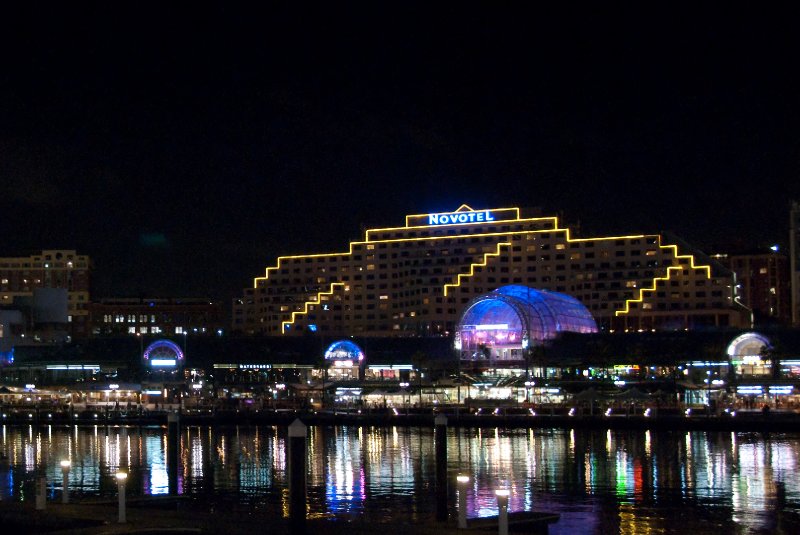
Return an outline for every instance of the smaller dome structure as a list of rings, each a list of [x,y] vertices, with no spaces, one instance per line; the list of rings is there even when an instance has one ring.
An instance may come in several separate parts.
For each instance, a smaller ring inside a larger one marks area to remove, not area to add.
[[[770,341],[764,336],[755,332],[748,332],[737,337],[727,346],[727,354],[731,357],[755,357],[760,355],[765,348],[771,348]]]
[[[340,340],[330,345],[324,355],[325,360],[345,361],[343,360],[361,363],[364,358],[364,354],[360,347],[352,341],[346,340]]]

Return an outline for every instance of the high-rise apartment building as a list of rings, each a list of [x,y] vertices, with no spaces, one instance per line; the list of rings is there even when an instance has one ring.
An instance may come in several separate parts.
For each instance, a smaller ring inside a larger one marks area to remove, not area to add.
[[[67,318],[70,333],[74,336],[86,335],[87,329],[87,305],[90,300],[90,279],[91,265],[90,258],[85,255],[78,255],[75,250],[45,250],[40,253],[23,257],[0,257],[0,305],[11,305],[20,298],[31,298],[36,290],[46,288],[67,290]]]
[[[791,310],[792,324],[796,326],[800,326],[800,202],[796,201],[792,203],[790,211],[790,234],[789,238],[790,250],[790,275],[791,297]]]
[[[378,336],[446,336],[452,333],[466,304],[474,297],[511,283],[568,294],[582,301],[603,330],[681,329],[714,326],[750,326],[750,313],[736,301],[734,276],[729,270],[673,238],[658,233],[586,238],[577,237],[555,217],[529,217],[519,208],[476,210],[464,205],[454,212],[405,216],[405,225],[367,230],[363,238],[350,244],[346,251],[282,256],[233,303],[233,330],[266,335],[294,335],[318,332],[333,336],[361,335]]]
[[[719,262],[735,272],[737,284],[741,303],[752,310],[756,324],[768,324],[773,323],[787,325],[791,323],[791,303],[789,258],[776,250],[741,254],[713,255]]]

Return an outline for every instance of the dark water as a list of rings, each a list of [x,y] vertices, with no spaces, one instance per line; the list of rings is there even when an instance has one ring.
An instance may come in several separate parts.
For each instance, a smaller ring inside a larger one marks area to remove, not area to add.
[[[449,429],[448,440],[451,504],[456,504],[455,475],[462,472],[472,476],[467,492],[468,516],[488,516],[498,513],[494,489],[501,485],[511,488],[510,510],[542,510],[562,515],[550,533],[715,533],[800,533],[800,434],[552,430],[505,430]],[[385,522],[397,518],[416,520],[431,519],[435,513],[435,451],[432,429],[360,427],[330,427],[309,429],[309,500],[312,515]],[[8,466],[0,467],[1,499],[33,500],[34,471],[44,466],[52,499],[59,498],[62,481],[60,459],[72,460],[69,483],[73,493],[111,498],[116,495],[116,471],[129,471],[128,495],[168,494],[170,479],[166,461],[167,437],[163,428],[85,427],[2,427],[2,451],[11,459]],[[244,511],[254,507],[284,515],[289,510],[284,428],[239,426],[223,428],[193,427],[182,430],[176,490],[209,507]]]

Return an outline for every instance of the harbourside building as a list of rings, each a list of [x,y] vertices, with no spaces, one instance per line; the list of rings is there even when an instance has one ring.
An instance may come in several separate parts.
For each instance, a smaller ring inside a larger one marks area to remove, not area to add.
[[[129,335],[143,337],[195,335],[221,335],[224,331],[222,303],[206,298],[106,298],[88,305],[91,337]]]
[[[751,312],[737,300],[735,275],[727,268],[667,233],[593,237],[579,237],[554,216],[540,217],[519,208],[475,209],[463,204],[455,212],[407,215],[402,226],[371,229],[341,252],[280,256],[233,304],[233,330],[251,335],[292,336],[318,333],[325,336],[453,336],[460,314],[472,299],[506,285],[518,285],[565,294],[578,300],[591,313],[600,331],[649,331],[723,327],[746,328],[751,325]]]
[[[14,257],[0,257],[0,304],[3,308],[22,310],[28,319],[19,327],[20,335],[25,334],[29,340],[35,339],[40,324],[46,327],[44,337],[50,337],[54,330],[62,331],[73,337],[84,336],[88,331],[88,315],[87,306],[90,301],[90,285],[91,261],[88,255],[80,255],[74,250],[44,250],[39,253],[28,256]]]
[[[789,258],[778,250],[777,245],[770,250],[718,255],[712,257],[735,273],[741,303],[753,311],[755,324],[760,325],[769,324],[790,325],[792,320],[791,315],[791,299]]]

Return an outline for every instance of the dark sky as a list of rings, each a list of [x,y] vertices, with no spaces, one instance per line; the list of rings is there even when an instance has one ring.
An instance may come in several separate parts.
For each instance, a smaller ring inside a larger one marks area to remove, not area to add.
[[[571,4],[563,10],[487,0],[483,3],[344,2],[296,3],[51,2],[0,8],[0,255],[26,254],[45,248],[74,248],[95,258],[96,297],[140,295],[233,297],[280,254],[342,250],[367,227],[401,225],[404,214],[452,210],[466,202],[474,207],[537,206],[581,224],[584,235],[671,230],[707,252],[787,242],[789,200],[799,199],[800,91],[797,72],[800,35],[791,12],[734,10],[728,4],[662,3],[643,9],[632,3]]]

